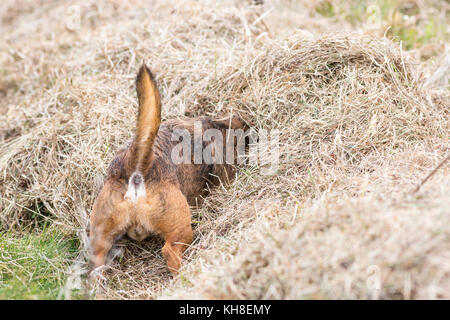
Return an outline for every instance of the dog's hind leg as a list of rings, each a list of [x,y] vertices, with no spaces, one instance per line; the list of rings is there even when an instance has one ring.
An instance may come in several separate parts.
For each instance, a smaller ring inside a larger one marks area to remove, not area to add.
[[[191,224],[191,214],[187,200],[178,188],[173,187],[168,189],[165,194],[167,198],[164,203],[168,206],[164,214],[164,219],[159,220],[158,230],[162,235],[165,241],[165,244],[162,249],[162,253],[169,269],[173,274],[177,273],[181,266],[182,254],[192,242],[193,234]]]
[[[190,234],[170,234],[165,237],[165,244],[162,249],[162,253],[164,258],[171,273],[176,274],[179,270],[181,268],[182,254],[192,241],[192,231],[190,231]]]
[[[116,240],[117,240],[125,233],[126,229],[124,224],[116,221],[118,219],[113,219],[113,217],[108,217],[101,219],[91,219],[90,236],[90,259],[91,269],[94,270],[104,265],[105,265],[108,254]]]
[[[100,231],[101,226],[96,226],[93,236],[91,236],[91,244],[90,242],[91,250],[91,263],[94,270],[104,265],[105,265],[107,256],[114,243],[116,236],[111,235],[106,231]]]

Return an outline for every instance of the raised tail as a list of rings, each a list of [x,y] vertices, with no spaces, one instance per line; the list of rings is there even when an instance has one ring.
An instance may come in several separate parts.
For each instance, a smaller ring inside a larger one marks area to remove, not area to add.
[[[139,172],[145,176],[146,172],[153,157],[152,150],[155,139],[158,132],[161,120],[161,104],[160,95],[150,70],[143,64],[139,71],[136,81],[136,87],[139,106],[138,110],[137,125],[132,156],[133,162],[131,166],[132,172]]]
[[[127,193],[130,198],[137,198],[143,193],[138,191],[142,188],[144,180],[153,158],[153,147],[156,136],[158,132],[161,120],[161,104],[160,95],[152,74],[150,70],[143,64],[139,71],[136,80],[136,87],[139,107],[138,108],[137,126],[134,140],[131,147],[131,155],[128,168],[130,173],[129,184],[129,188]],[[133,197],[129,193],[133,193],[136,192]]]

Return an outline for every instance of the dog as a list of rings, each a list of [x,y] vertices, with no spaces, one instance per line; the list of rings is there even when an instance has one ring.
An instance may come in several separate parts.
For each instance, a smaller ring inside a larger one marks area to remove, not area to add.
[[[180,270],[183,253],[193,240],[190,206],[207,194],[206,189],[221,182],[229,183],[235,173],[235,163],[197,163],[193,162],[176,164],[173,160],[172,154],[178,142],[172,140],[172,133],[176,130],[183,130],[194,135],[189,144],[195,145],[195,130],[201,130],[202,135],[208,129],[219,130],[224,141],[237,145],[242,137],[235,140],[227,133],[228,129],[245,129],[246,125],[238,116],[215,120],[205,117],[167,120],[161,124],[161,100],[157,85],[150,70],[143,64],[138,73],[136,80],[136,87],[138,102],[137,126],[134,138],[118,151],[109,166],[104,184],[94,203],[90,217],[90,228],[89,233],[91,250],[90,257],[90,265],[93,270],[105,265],[108,253],[117,239],[126,234],[132,239],[140,241],[153,234],[161,236],[166,241],[162,249],[162,254],[170,271],[175,274]],[[209,143],[201,140],[201,147],[211,146],[214,153],[219,153],[221,146],[211,139]],[[193,154],[190,160],[195,159]]]

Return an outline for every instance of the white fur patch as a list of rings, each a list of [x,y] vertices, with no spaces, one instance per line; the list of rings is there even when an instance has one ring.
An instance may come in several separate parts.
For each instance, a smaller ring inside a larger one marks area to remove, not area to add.
[[[125,195],[125,199],[130,199],[128,200],[132,201],[135,205],[140,197],[146,197],[146,191],[145,186],[144,179],[140,173],[136,172],[134,172],[131,176],[128,183],[128,187],[127,191]],[[138,184],[135,183],[136,180],[140,180]]]

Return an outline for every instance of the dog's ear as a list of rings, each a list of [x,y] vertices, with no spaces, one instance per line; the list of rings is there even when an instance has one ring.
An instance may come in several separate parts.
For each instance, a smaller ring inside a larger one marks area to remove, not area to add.
[[[146,172],[153,157],[152,153],[152,149],[161,121],[161,104],[160,95],[152,74],[150,70],[143,64],[139,71],[136,80],[136,87],[139,107],[138,112],[136,135],[133,148],[131,163],[131,172],[140,172],[145,178]]]

